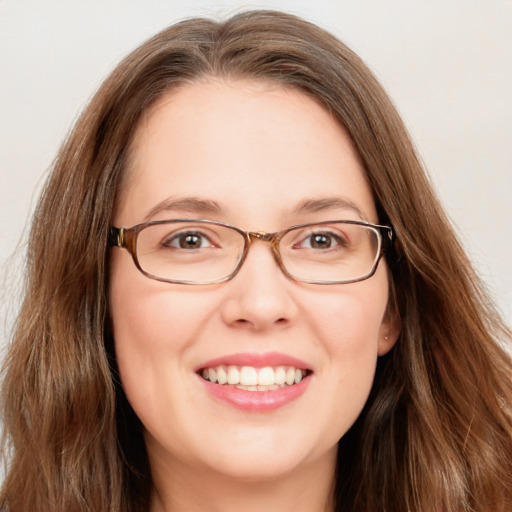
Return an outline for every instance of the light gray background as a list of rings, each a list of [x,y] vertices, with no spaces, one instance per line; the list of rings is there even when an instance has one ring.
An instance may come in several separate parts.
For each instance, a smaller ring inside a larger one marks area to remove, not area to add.
[[[23,236],[46,171],[73,121],[104,77],[124,55],[149,36],[178,19],[199,15],[225,16],[246,8],[270,8],[286,10],[303,16],[332,31],[360,54],[384,84],[405,119],[438,192],[474,264],[491,291],[508,324],[512,322],[512,0],[329,0],[255,2],[192,0],[0,0],[0,273],[2,326],[0,344],[16,309],[24,247]]]

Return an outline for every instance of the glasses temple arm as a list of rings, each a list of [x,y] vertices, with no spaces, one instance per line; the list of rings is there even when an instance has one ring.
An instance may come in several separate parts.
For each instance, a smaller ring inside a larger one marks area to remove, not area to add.
[[[111,247],[123,247],[125,244],[125,228],[121,228],[111,227],[109,232],[108,239],[108,245]]]

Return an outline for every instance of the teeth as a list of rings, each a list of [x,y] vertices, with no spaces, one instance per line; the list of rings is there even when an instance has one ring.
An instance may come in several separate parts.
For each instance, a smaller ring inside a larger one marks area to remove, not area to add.
[[[258,385],[267,385],[265,386],[274,385],[275,383],[275,373],[272,367],[265,367],[261,368],[258,372]]]
[[[291,367],[289,368],[288,368],[286,372],[286,376],[285,380],[286,384],[291,385],[295,383],[295,369]]]
[[[201,374],[205,380],[222,385],[228,384],[244,390],[253,391],[266,391],[275,389],[300,383],[306,374],[305,370],[282,366],[257,368],[249,366],[240,367],[233,365],[227,366],[220,366],[213,368],[202,369]]]
[[[258,372],[255,368],[247,366],[241,367],[240,376],[240,384],[246,386],[256,386],[258,383]]]
[[[217,379],[218,383],[222,385],[226,383],[227,383],[228,377],[227,378],[227,373],[224,367],[223,368],[222,366],[217,368]]]
[[[280,386],[275,384],[273,385],[267,385],[249,386],[237,385],[235,386],[236,388],[245,390],[250,391],[264,391],[275,390],[286,386],[284,385]]]
[[[228,368],[227,377],[227,383],[233,385],[239,384],[240,382],[240,373],[237,367],[233,366],[229,366]]]
[[[286,379],[286,371],[284,367],[278,367],[275,372],[275,378],[274,376],[275,384],[279,385],[283,385],[285,383]]]

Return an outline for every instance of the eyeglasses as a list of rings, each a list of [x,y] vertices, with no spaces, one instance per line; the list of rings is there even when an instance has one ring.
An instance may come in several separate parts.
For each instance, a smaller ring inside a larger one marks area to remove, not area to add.
[[[136,266],[146,277],[165,282],[192,285],[200,285],[220,283],[232,279],[242,267],[251,245],[257,241],[269,243],[276,262],[285,275],[297,281],[316,284],[335,284],[350,283],[365,280],[374,274],[383,253],[392,246],[395,236],[392,227],[372,224],[362,221],[338,220],[296,225],[277,233],[250,232],[222,222],[202,219],[153,220],[128,228],[111,228],[108,245],[123,248],[129,251]]]

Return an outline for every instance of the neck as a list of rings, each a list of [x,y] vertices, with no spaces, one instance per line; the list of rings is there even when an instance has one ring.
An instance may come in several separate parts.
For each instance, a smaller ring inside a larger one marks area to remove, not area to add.
[[[152,467],[155,490],[152,498],[150,512],[178,512],[184,510],[188,512],[202,512],[206,509],[210,512],[262,512],[281,512],[286,509],[296,512],[334,512],[334,506],[332,496],[336,459],[335,452],[329,458],[291,472],[286,475],[281,475],[266,479],[240,479],[214,471],[204,470],[180,465],[178,471],[174,471],[172,466],[162,467]]]

